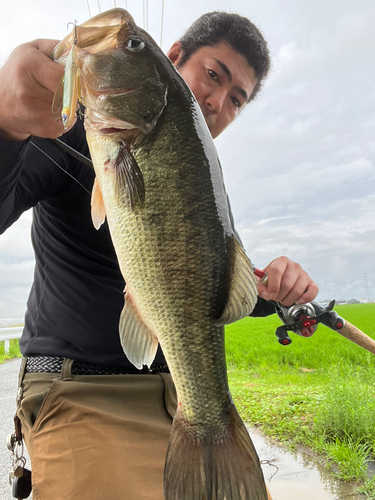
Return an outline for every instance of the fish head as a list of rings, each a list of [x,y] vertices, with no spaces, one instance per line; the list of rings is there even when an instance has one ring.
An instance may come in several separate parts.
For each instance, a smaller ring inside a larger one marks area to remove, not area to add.
[[[80,51],[84,104],[86,108],[85,125],[87,129],[102,131],[110,131],[114,129],[139,129],[141,133],[146,134],[153,130],[166,105],[168,86],[161,78],[157,68],[157,63],[155,55],[155,48],[160,50],[150,36],[130,19],[120,27],[115,42],[110,46],[98,52],[87,50]]]

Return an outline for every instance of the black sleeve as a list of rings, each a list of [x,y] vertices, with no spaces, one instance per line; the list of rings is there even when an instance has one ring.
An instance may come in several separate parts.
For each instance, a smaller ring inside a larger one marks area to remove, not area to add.
[[[16,193],[16,187],[25,159],[28,149],[30,140],[24,141],[8,141],[0,137],[0,224],[0,235],[17,219],[12,219],[12,214]]]
[[[35,206],[41,201],[49,198],[67,185],[72,174],[76,175],[76,171],[82,167],[81,163],[74,159],[50,140],[33,136],[25,142],[11,142],[0,138],[0,235],[17,220],[23,212]],[[87,145],[82,122],[80,121],[68,132],[61,137],[63,141],[87,155]],[[71,173],[66,171],[71,169],[75,170]]]
[[[258,296],[258,300],[256,304],[254,309],[250,315],[250,316],[255,317],[264,317],[276,313],[276,310],[273,304]]]

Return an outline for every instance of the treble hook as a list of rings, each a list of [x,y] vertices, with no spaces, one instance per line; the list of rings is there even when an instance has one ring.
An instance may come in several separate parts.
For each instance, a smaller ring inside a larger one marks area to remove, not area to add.
[[[76,19],[73,24],[73,22],[69,22],[67,25],[67,30],[70,24],[74,26],[74,35],[73,44],[76,45],[77,45],[78,41],[77,32],[77,27],[78,23]]]

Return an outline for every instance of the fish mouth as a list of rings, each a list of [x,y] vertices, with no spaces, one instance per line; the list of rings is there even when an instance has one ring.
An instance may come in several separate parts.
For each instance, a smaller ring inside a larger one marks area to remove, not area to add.
[[[105,135],[116,134],[124,131],[125,130],[127,129],[123,128],[119,128],[111,127],[109,128],[103,128],[99,130],[100,134]]]
[[[95,131],[103,135],[107,135],[114,134],[128,130],[138,128],[134,125],[126,122],[122,120],[107,116],[97,111],[85,107],[85,128],[90,130]]]

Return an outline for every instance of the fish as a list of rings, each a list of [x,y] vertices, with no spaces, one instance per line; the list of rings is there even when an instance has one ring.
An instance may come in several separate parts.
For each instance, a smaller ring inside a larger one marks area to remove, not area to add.
[[[200,108],[189,88],[167,57],[148,33],[136,25],[131,15],[123,9],[112,9],[77,28],[77,63],[81,75],[87,139],[96,175],[92,195],[92,219],[97,230],[107,220],[120,268],[126,284],[124,305],[119,322],[120,339],[126,356],[138,368],[151,365],[160,343],[176,387],[178,404],[171,430],[164,471],[164,495],[166,500],[267,500],[267,493],[259,459],[247,430],[237,411],[229,390],[225,359],[224,326],[250,314],[257,300],[256,281],[251,263],[234,228],[218,155]],[[56,48],[56,55],[64,57],[71,49],[72,40],[70,35]],[[108,19],[116,19],[110,26]]]

